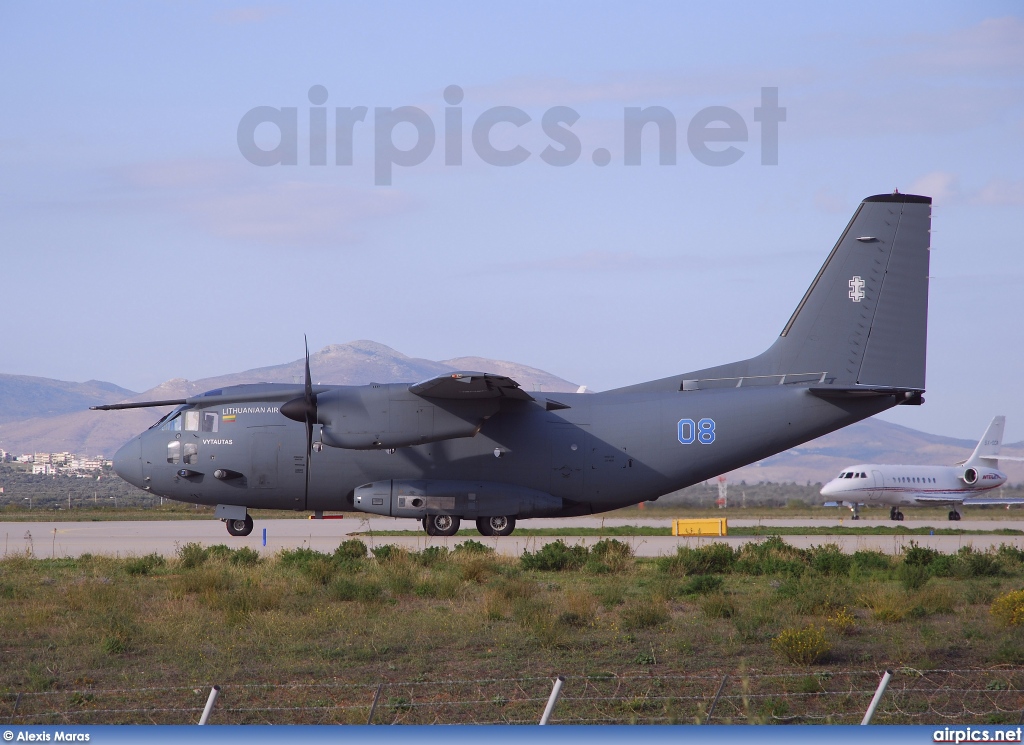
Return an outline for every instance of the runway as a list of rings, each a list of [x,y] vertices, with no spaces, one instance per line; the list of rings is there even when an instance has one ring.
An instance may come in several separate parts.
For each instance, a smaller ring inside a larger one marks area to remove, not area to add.
[[[253,533],[246,537],[230,537],[219,520],[74,522],[0,522],[3,556],[30,553],[37,558],[77,557],[84,553],[125,557],[155,553],[172,558],[180,545],[193,542],[204,545],[225,544],[233,548],[247,546],[269,556],[284,548],[306,547],[329,553],[353,533],[368,533],[359,537],[370,547],[392,543],[414,551],[437,545],[451,548],[468,538],[462,537],[431,538],[420,532],[413,536],[374,536],[373,531],[418,530],[418,523],[407,519],[347,517],[341,520],[257,519]],[[910,541],[951,554],[967,544],[981,551],[1005,543],[1024,549],[1024,536],[986,534],[978,535],[844,535],[782,536],[788,544],[802,548],[834,542],[846,553],[869,549],[897,555]],[[764,537],[737,536],[688,538],[671,536],[671,519],[616,519],[592,517],[519,521],[518,528],[592,527],[633,525],[665,528],[665,536],[616,537],[632,546],[638,556],[651,557],[673,554],[680,545],[698,546],[715,540],[738,546]],[[601,537],[538,537],[515,534],[502,538],[472,537],[505,555],[517,556],[556,540],[593,546]],[[818,527],[831,525],[851,527],[893,526],[889,520],[862,520],[857,522],[813,519],[748,520],[738,519],[729,521],[730,527]],[[1024,520],[962,520],[955,527],[969,530],[1024,529]],[[941,528],[952,527],[947,521],[906,521],[902,526]],[[266,546],[262,540],[266,529]]]

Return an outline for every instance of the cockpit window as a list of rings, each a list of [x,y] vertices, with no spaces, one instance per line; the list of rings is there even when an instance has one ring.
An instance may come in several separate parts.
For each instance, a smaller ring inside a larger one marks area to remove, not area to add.
[[[179,412],[170,417],[160,428],[162,431],[181,431],[182,420]]]
[[[194,409],[184,412],[184,427],[185,431],[195,432],[199,430],[200,412]]]
[[[180,414],[187,406],[179,406],[166,414],[150,427],[150,429],[163,429],[162,425],[169,421],[171,419],[180,415]]]

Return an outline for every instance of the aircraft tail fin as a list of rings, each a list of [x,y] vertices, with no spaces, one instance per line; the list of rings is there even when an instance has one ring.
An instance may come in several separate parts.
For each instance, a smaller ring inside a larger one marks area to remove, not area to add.
[[[1002,442],[1005,423],[1005,415],[997,415],[993,419],[969,459],[964,464],[968,466],[981,465],[996,467]],[[983,462],[990,461],[990,463]]]
[[[751,363],[760,362],[775,374],[825,372],[829,383],[924,390],[925,376],[931,201],[930,197],[896,194],[867,197],[860,205],[774,345]]]
[[[931,197],[895,193],[864,198],[775,343],[767,351],[753,358],[630,387],[621,390],[700,389],[703,381],[739,378],[769,378],[785,376],[787,382],[812,381],[818,384],[817,393],[840,392],[855,394],[868,388],[888,392],[906,392],[908,402],[921,400],[919,393],[925,384]]]

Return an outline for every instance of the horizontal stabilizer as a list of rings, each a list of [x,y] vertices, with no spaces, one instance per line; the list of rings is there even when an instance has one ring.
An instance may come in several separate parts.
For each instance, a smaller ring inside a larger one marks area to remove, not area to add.
[[[855,398],[885,396],[896,396],[904,403],[920,403],[922,390],[881,386],[848,386],[823,385],[809,387],[810,393],[821,398]]]
[[[478,399],[505,398],[532,401],[532,397],[523,390],[517,382],[506,376],[477,372],[456,372],[435,377],[410,386],[409,391],[414,394],[428,398],[468,400]]]

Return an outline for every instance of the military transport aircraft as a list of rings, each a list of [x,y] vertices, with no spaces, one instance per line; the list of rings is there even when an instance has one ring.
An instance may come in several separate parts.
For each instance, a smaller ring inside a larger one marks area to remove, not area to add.
[[[1006,418],[1000,414],[993,419],[970,457],[954,466],[926,466],[862,464],[847,467],[834,479],[825,484],[819,493],[840,500],[854,512],[854,519],[858,519],[858,504],[890,505],[890,520],[902,521],[905,517],[899,507],[909,505],[937,505],[952,506],[947,519],[954,521],[962,519],[957,505],[1001,505],[1024,504],[1024,498],[1009,497],[979,496],[1003,485],[1008,477],[998,469],[999,455]],[[1002,456],[1003,460],[1024,460],[1022,458]]]
[[[254,527],[248,509],[289,509],[315,512],[347,510],[418,519],[430,536],[454,535],[463,520],[473,520],[481,535],[508,536],[520,518],[587,515],[647,501],[785,450],[898,405],[924,402],[931,198],[897,193],[868,197],[859,206],[774,344],[757,357],[595,394],[527,393],[511,378],[484,372],[455,372],[419,382],[354,386],[312,385],[307,348],[304,386],[253,384],[228,387],[181,400],[118,404],[93,408],[112,409],[173,405],[177,408],[116,452],[113,466],[123,479],[151,493],[182,501],[212,505],[232,535],[248,535]],[[684,314],[672,323],[701,322]]]

